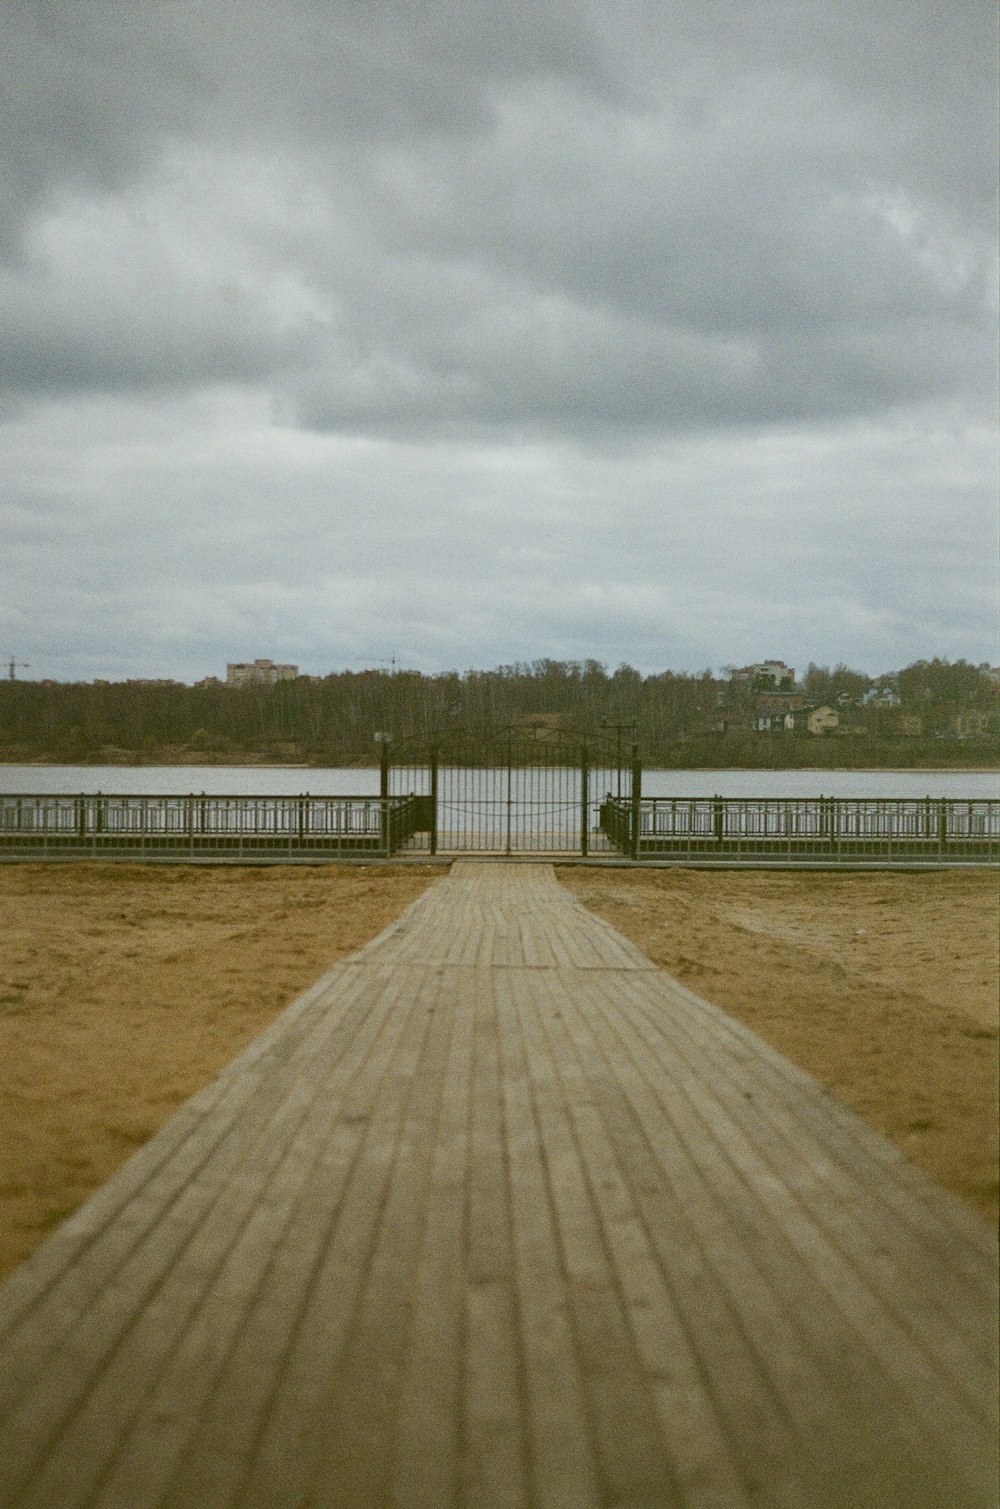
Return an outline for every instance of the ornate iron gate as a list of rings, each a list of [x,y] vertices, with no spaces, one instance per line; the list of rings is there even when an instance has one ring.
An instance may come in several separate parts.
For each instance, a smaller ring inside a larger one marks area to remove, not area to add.
[[[629,803],[637,786],[635,759],[627,766],[600,741],[583,741],[545,727],[535,734],[523,728],[509,728],[476,737],[458,731],[416,747],[412,742],[383,746],[383,794],[388,797],[415,796],[422,799],[423,828],[408,842],[407,849],[424,849],[431,853],[533,854],[590,854],[617,850],[613,826],[602,819],[608,797]]]

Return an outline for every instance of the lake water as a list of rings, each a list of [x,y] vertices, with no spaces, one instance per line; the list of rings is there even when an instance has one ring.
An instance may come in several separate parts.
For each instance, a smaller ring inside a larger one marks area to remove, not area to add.
[[[379,769],[331,769],[272,767],[144,766],[0,765],[0,794],[19,794],[200,795],[378,795]],[[919,771],[739,770],[649,770],[643,772],[643,795],[651,797],[771,797],[918,798],[926,796],[967,800],[1000,798],[1000,773],[994,771],[952,770]]]

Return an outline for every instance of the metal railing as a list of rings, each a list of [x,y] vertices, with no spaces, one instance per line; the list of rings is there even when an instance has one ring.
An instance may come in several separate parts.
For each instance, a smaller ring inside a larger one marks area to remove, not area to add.
[[[608,798],[602,806],[601,827],[618,849],[637,859],[675,859],[695,863],[730,861],[812,862],[931,863],[997,864],[1000,860],[1000,800],[821,798],[643,798],[637,805]]]
[[[388,856],[406,845],[421,822],[421,798],[413,796],[383,798],[344,796],[155,796],[86,794],[82,795],[0,795],[0,858],[90,857],[95,858],[279,858],[293,856]]]
[[[0,858],[216,859],[275,860],[299,857],[388,857],[407,847],[416,852],[434,824],[434,797],[423,794],[384,796],[178,796],[98,795],[0,795]],[[628,798],[605,797],[599,804],[599,828],[608,845],[635,859],[749,863],[1000,864],[1000,800],[680,797],[642,799],[635,792]],[[574,834],[548,831],[559,826],[551,811],[540,806],[518,812],[518,825],[539,824],[548,847],[568,846]],[[494,814],[473,813],[483,830],[461,835],[463,847],[483,849],[494,834]],[[539,847],[519,826],[517,849]]]

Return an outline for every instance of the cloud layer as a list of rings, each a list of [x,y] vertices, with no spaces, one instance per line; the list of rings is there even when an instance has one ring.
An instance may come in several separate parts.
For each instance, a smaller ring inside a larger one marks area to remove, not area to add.
[[[8,643],[42,675],[202,674],[233,658],[272,653],[318,671],[393,650],[424,670],[563,654],[689,668],[762,654],[857,661],[874,670],[930,652],[991,659],[995,652],[995,301],[994,20],[981,4],[719,3],[667,12],[651,0],[605,3],[393,3],[115,0],[9,0],[0,20],[6,108],[0,178],[0,418],[4,423]]]

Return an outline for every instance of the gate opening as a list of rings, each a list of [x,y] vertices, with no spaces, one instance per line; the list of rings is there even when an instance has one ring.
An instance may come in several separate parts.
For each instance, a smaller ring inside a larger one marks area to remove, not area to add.
[[[406,853],[506,855],[581,855],[627,852],[633,825],[608,822],[610,804],[630,808],[640,797],[641,776],[635,746],[627,766],[600,741],[580,739],[546,729],[536,737],[514,727],[477,737],[454,732],[419,747],[410,742],[382,745],[382,794],[388,798],[416,797],[419,825],[405,846]]]

